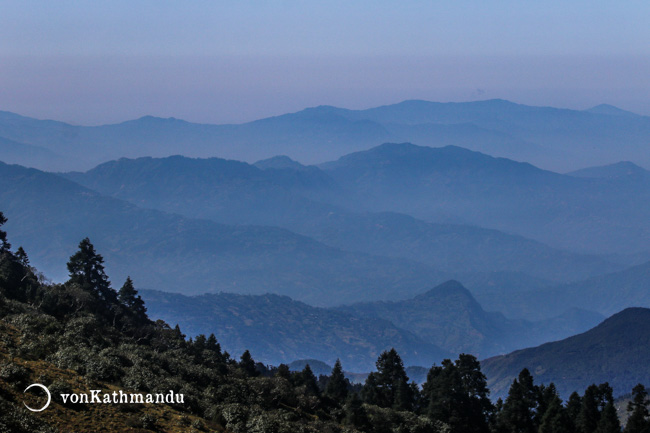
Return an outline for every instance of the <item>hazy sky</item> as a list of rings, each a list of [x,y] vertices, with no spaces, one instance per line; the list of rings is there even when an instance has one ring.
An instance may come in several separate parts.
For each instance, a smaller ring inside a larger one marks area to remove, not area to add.
[[[553,0],[343,1],[131,1],[0,1],[0,110],[84,124],[112,123],[148,114],[211,123],[240,122],[323,104],[361,108],[413,99],[452,101],[501,98],[534,105],[549,105],[580,109],[605,102],[650,116],[650,3],[646,1]]]

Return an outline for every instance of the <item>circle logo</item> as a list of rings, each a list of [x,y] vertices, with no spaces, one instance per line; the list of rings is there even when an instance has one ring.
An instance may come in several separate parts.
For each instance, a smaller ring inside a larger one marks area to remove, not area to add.
[[[34,409],[30,407],[24,402],[25,407],[29,410],[33,412],[40,412],[44,410],[50,405],[51,401],[51,395],[48,389],[48,388],[41,384],[35,384],[30,385],[26,388],[24,392],[26,392],[30,389],[35,387],[40,388],[46,392],[48,398],[46,403],[42,408],[38,409]]]

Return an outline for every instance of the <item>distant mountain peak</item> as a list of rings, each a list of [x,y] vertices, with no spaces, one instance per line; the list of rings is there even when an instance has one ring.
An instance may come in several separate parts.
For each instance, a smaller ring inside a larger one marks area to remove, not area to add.
[[[286,168],[302,170],[306,168],[306,166],[292,159],[288,156],[284,155],[279,155],[270,158],[261,160],[254,163],[253,165],[261,169],[288,169]]]
[[[161,124],[182,123],[188,123],[187,121],[173,117],[166,118],[158,117],[150,115],[146,115],[132,121],[123,122],[126,123],[136,123],[157,124]]]
[[[625,110],[609,104],[600,104],[585,110],[584,111],[596,114],[600,114],[616,116],[640,116],[633,112]]]
[[[570,175],[575,177],[612,179],[628,177],[650,176],[650,172],[630,161],[621,161],[619,162],[603,166],[591,167],[578,170],[568,173]]]
[[[473,301],[475,301],[472,295],[469,290],[462,285],[463,284],[456,280],[449,280],[433,288],[422,294],[418,295],[415,299],[419,299],[435,297],[444,297],[454,295],[461,295],[464,297],[469,298]]]

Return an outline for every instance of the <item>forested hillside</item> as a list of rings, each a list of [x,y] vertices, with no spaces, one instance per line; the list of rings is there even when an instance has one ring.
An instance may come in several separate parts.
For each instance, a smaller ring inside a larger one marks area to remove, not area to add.
[[[507,398],[493,404],[479,362],[472,355],[460,355],[456,361],[444,360],[440,366],[432,366],[421,389],[409,381],[400,355],[393,349],[380,353],[374,370],[361,386],[353,386],[344,378],[341,363],[337,361],[329,376],[316,377],[307,363],[301,372],[291,372],[286,364],[274,368],[256,363],[249,352],[230,355],[212,335],[186,339],[180,328],[149,319],[145,305],[129,277],[117,292],[105,273],[102,257],[87,238],[83,239],[67,263],[69,278],[63,285],[44,282],[22,248],[13,250],[4,230],[0,232],[0,429],[14,433],[72,431],[150,431],[311,432],[365,432],[369,433],[408,432],[496,433],[545,431],[620,432],[620,425],[613,405],[612,388],[607,384],[589,386],[582,397],[575,392],[564,405],[553,384],[536,386],[527,368],[521,371],[510,387]],[[79,403],[61,399],[61,395],[84,391],[90,387],[108,392],[123,390],[154,393],[181,392],[185,401],[157,405],[132,403],[108,404]],[[627,433],[641,433],[650,426],[647,416],[647,394],[642,384],[634,387]],[[43,395],[21,392],[29,384],[38,381],[48,387],[54,399],[44,412],[28,412],[21,403],[42,404]],[[0,227],[7,221],[0,212]]]

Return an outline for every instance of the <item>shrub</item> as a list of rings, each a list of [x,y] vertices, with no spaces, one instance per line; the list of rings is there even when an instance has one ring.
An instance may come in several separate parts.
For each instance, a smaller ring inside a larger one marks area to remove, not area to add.
[[[146,413],[140,418],[141,426],[142,428],[150,430],[154,430],[157,428],[156,424],[158,420],[156,416],[152,414]]]
[[[0,378],[13,385],[18,388],[24,386],[27,382],[29,378],[29,373],[27,369],[17,364],[13,363],[9,363],[4,365],[0,369]]]

